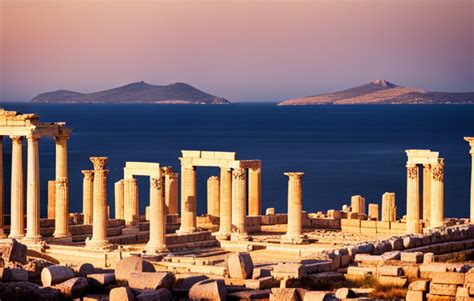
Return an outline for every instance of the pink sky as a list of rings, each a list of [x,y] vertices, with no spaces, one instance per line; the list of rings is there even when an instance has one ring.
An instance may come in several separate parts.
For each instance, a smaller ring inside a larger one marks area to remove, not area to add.
[[[0,101],[27,100],[42,92],[61,89],[89,92],[110,88],[140,80],[155,84],[185,82],[212,94],[224,97],[232,101],[248,101],[277,100],[332,91],[353,86],[376,79],[385,79],[401,85],[440,91],[474,91],[474,9],[472,0],[401,0],[253,1],[82,1],[0,0]]]

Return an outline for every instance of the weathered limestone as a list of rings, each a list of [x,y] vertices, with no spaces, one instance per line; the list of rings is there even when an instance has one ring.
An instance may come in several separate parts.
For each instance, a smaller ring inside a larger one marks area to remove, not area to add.
[[[151,254],[167,252],[165,239],[166,229],[166,217],[164,197],[163,193],[164,185],[162,177],[155,178],[151,176],[150,181],[150,237],[148,242],[146,246],[146,252]]]
[[[62,297],[66,299],[74,299],[82,297],[86,295],[88,288],[88,284],[89,286],[87,279],[82,277],[75,277],[58,284],[53,287],[57,289],[60,291]]]
[[[397,217],[396,211],[395,200],[395,193],[391,192],[387,192],[383,194],[382,199],[382,221],[385,222],[391,222],[396,221]]]
[[[300,172],[286,172],[285,175],[289,177],[288,186],[288,216],[287,233],[281,237],[281,243],[286,243],[297,244],[305,242],[306,237],[302,233],[302,189],[301,180],[304,173]]]
[[[220,213],[220,182],[218,177],[216,176],[212,176],[208,178],[207,185],[207,210],[208,215],[215,216],[219,217]]]
[[[421,231],[419,219],[420,218],[419,187],[419,177],[418,166],[415,164],[407,164],[407,213],[406,217],[407,233],[420,233]]]
[[[432,166],[431,175],[432,175],[431,190],[431,208],[430,227],[438,227],[444,224],[444,159],[439,159],[437,164]]]
[[[12,238],[20,238],[24,237],[25,232],[24,227],[24,202],[23,179],[22,150],[22,144],[23,138],[20,136],[11,136],[12,142],[12,157],[11,180],[11,225],[9,237]]]
[[[4,188],[3,167],[3,136],[0,136],[0,238],[6,237],[5,236],[4,229]]]
[[[248,239],[245,222],[246,214],[246,176],[245,169],[238,168],[232,171],[232,230],[231,239],[237,241],[244,240]]]
[[[92,170],[82,170],[82,174],[84,175],[83,182],[83,206],[84,224],[92,224],[93,220],[93,187],[94,171]]]
[[[114,300],[127,301],[134,301],[135,299],[135,297],[132,291],[127,287],[116,287],[112,289],[111,288],[109,295],[109,300],[114,301]]]
[[[51,265],[53,266],[46,267],[42,269],[41,275],[41,279],[43,286],[51,286],[65,281],[74,277],[74,273],[73,273],[72,269],[66,266],[58,265]]]
[[[137,180],[134,178],[125,178],[124,181],[124,218],[127,226],[138,226],[137,222],[139,218],[138,195],[138,189]]]
[[[125,180],[121,179],[114,184],[115,204],[115,219],[124,219],[124,181]]]
[[[86,246],[94,248],[98,248],[105,247],[109,244],[107,238],[107,232],[106,228],[107,224],[107,205],[106,182],[106,178],[109,171],[104,168],[108,157],[91,157],[90,159],[94,166],[93,195],[93,232],[91,240],[86,240]]]
[[[168,214],[178,214],[178,178],[179,174],[177,173],[172,172],[171,168],[167,168],[166,170],[165,168],[165,202]]]
[[[368,205],[368,218],[378,221],[379,219],[379,206],[380,205],[371,203],[371,204]]]
[[[148,289],[151,290],[156,290],[161,288],[172,289],[175,282],[175,278],[173,274],[169,272],[131,272],[128,278],[129,287],[133,289],[144,290]]]
[[[155,268],[154,268],[153,264],[148,261],[142,259],[142,258],[134,256],[130,256],[123,259],[118,262],[114,271],[116,280],[119,281],[128,281],[131,273],[136,272],[155,272]]]
[[[232,228],[232,173],[231,169],[227,168],[221,168],[220,171],[220,227],[218,232],[217,237],[221,239],[229,239]]]
[[[423,164],[423,212],[422,217],[425,222],[429,222],[431,218],[431,165],[429,164]]]
[[[228,273],[230,278],[241,279],[248,279],[252,278],[252,275],[254,267],[252,259],[249,253],[243,252],[238,252],[230,255],[227,259],[227,267]]]
[[[56,209],[55,230],[53,236],[57,238],[63,238],[70,237],[69,228],[68,191],[68,179],[65,177],[60,177],[56,179]]]
[[[249,168],[248,173],[248,177],[249,185],[248,190],[249,196],[248,194],[249,210],[249,216],[256,216],[260,215],[261,209],[261,167],[257,168]]]
[[[474,137],[464,137],[465,141],[469,142],[470,147],[471,161],[472,159],[471,166],[471,175],[470,196],[470,222],[474,224]]]
[[[225,300],[227,295],[227,291],[223,280],[216,280],[209,279],[200,281],[193,285],[189,291],[189,299],[194,300]]]
[[[366,213],[365,208],[365,198],[364,198],[360,195],[356,195],[351,197],[351,204],[352,212],[361,213],[359,214],[364,214]]]
[[[181,165],[181,223],[180,229],[176,232],[179,234],[188,234],[194,232],[196,229],[196,168],[193,166]]]
[[[56,185],[56,181],[54,180],[49,180],[48,183],[48,219],[55,219],[56,208],[56,189],[55,191]]]
[[[33,133],[27,136],[28,146],[27,154],[28,158],[27,179],[27,229],[25,238],[31,243],[39,242],[41,238],[40,231],[40,201],[39,178],[39,155],[38,144],[39,136],[38,136]]]

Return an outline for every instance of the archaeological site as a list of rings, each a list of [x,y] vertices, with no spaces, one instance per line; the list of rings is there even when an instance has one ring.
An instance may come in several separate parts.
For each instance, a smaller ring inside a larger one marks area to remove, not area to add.
[[[367,203],[363,195],[354,195],[343,207],[321,212],[307,212],[302,194],[304,170],[290,170],[284,173],[287,196],[287,211],[282,213],[266,206],[261,183],[264,160],[257,158],[241,158],[234,152],[199,150],[183,150],[177,155],[182,166],[164,166],[158,162],[126,162],[121,179],[115,183],[113,191],[107,191],[108,163],[115,154],[90,153],[90,166],[83,166],[83,183],[70,183],[68,175],[68,140],[74,138],[74,131],[63,122],[43,123],[38,115],[0,110],[0,300],[121,300],[272,300],[297,301],[351,299],[355,300],[404,299],[411,301],[438,300],[474,300],[474,261],[474,164],[474,137],[466,137],[466,157],[471,156],[473,161],[471,179],[470,216],[465,218],[450,218],[445,216],[444,182],[444,158],[440,157],[442,150],[406,149],[406,195],[401,196],[389,191],[380,196],[380,202]],[[53,137],[55,145],[55,179],[48,179],[48,199],[40,199],[39,139]],[[198,199],[196,191],[197,174],[200,167],[218,167],[219,173],[207,179],[207,199]],[[11,180],[8,184],[4,178],[3,142],[12,139]],[[138,195],[137,176],[148,177],[150,190],[148,195]],[[82,200],[70,199],[69,187],[82,187]],[[70,212],[70,202],[82,202],[82,212]],[[198,215],[197,203],[207,204],[207,214]],[[47,204],[47,216],[40,216],[40,204]],[[11,197],[7,200],[3,189],[7,184],[11,189]],[[400,202],[406,202],[406,213],[398,209]],[[5,212],[4,206],[8,201],[11,212]],[[140,204],[146,206],[146,212],[139,212]],[[28,157],[23,159],[23,143]]]

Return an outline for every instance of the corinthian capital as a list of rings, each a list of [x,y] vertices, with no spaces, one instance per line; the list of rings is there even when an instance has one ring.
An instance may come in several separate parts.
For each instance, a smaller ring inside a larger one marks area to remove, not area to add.
[[[233,179],[238,180],[245,180],[246,178],[246,176],[245,169],[239,168],[235,169],[232,172]]]
[[[301,180],[301,179],[304,174],[303,172],[285,172],[284,175],[288,176],[290,180]]]
[[[94,170],[83,170],[81,171],[84,176],[84,179],[92,181],[94,177]]]
[[[100,170],[104,170],[106,162],[108,158],[109,157],[90,157],[91,162],[93,163],[94,169],[96,171]]]

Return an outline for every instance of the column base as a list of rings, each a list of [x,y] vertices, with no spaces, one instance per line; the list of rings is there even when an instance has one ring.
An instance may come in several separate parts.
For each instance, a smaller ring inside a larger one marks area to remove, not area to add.
[[[53,237],[56,238],[60,239],[64,238],[68,238],[72,236],[70,233],[65,233],[67,234],[62,233],[58,234],[59,233],[53,233]]]
[[[179,235],[184,235],[191,234],[197,231],[197,228],[196,227],[192,227],[192,228],[185,229],[181,229],[181,228],[176,231],[176,234]]]
[[[107,249],[111,248],[112,245],[110,244],[108,240],[100,240],[86,239],[85,244],[87,248],[96,249]]]
[[[146,254],[151,255],[160,255],[169,253],[169,250],[167,249],[165,245],[155,244],[148,244],[145,246],[145,250]]]
[[[213,235],[216,239],[221,240],[230,240],[231,234],[228,232],[223,232],[220,231],[212,233],[212,237]]]
[[[27,244],[40,244],[38,243],[42,242],[42,237],[41,235],[35,236],[28,236],[28,235],[21,239],[21,242]]]
[[[413,222],[407,222],[406,225],[406,233],[409,234],[421,234],[422,232],[422,223],[419,221],[415,221]]]
[[[306,235],[288,235],[286,234],[281,236],[281,244],[305,244],[309,242],[308,239]]]
[[[10,233],[8,236],[8,238],[15,239],[21,239],[25,237],[25,234],[17,233]]]
[[[246,233],[239,233],[235,232],[231,234],[230,239],[232,241],[248,241],[250,240],[250,236]]]

